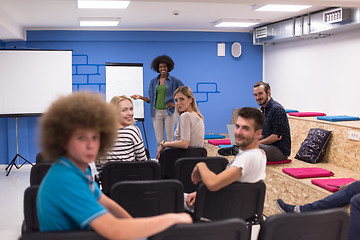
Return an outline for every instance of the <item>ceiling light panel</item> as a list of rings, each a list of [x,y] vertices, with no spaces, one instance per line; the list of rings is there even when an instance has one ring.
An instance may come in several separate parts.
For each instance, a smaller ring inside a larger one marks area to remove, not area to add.
[[[130,1],[126,1],[110,0],[98,1],[100,0],[78,0],[78,8],[84,8],[103,9],[126,9],[130,3]]]
[[[253,26],[257,24],[258,24],[258,22],[242,20],[220,20],[214,23],[214,27],[248,27]]]
[[[118,26],[119,22],[120,22],[120,18],[112,18],[108,19],[102,18],[91,18],[87,19],[79,19],[80,25],[80,26],[85,27],[105,27],[103,26],[110,27],[114,27]]]
[[[273,4],[270,4],[266,5],[254,5],[253,8],[254,11],[265,11],[290,12],[295,12],[299,11],[312,7],[311,5],[283,5]]]

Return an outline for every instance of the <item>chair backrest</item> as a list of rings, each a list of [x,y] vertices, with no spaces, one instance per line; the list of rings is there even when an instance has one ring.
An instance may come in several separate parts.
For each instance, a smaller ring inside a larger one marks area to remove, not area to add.
[[[40,163],[36,163],[36,164],[32,166],[30,173],[30,185],[32,186],[36,185],[40,185],[41,182],[44,177],[52,165],[52,163],[47,163],[44,162]]]
[[[101,236],[94,231],[56,231],[52,232],[33,232],[27,233],[21,236],[20,240],[68,240],[72,239],[81,240],[105,240],[105,238]]]
[[[158,162],[154,161],[134,161],[130,162],[120,161],[110,161],[105,163],[102,170],[102,175],[101,180],[102,186],[102,190],[106,195],[110,194],[111,187],[116,183],[120,181],[131,180],[153,180],[160,179],[160,166]]]
[[[173,171],[175,161],[180,158],[189,157],[206,157],[207,155],[207,150],[203,147],[195,147],[191,146],[186,149],[175,148],[171,148],[167,147],[162,150],[160,154],[159,161],[161,168],[161,174],[163,178],[170,178],[170,179],[174,178],[174,169]]]
[[[40,151],[38,154],[37,152],[36,159],[36,164],[40,163],[44,163],[45,161],[42,153]]]
[[[25,232],[39,231],[39,223],[37,215],[36,201],[39,185],[35,185],[27,188],[24,193],[24,203],[23,207],[24,211],[24,220],[23,227],[22,231]]]
[[[227,219],[225,220],[203,223],[183,224],[179,224],[172,227],[160,233],[149,238],[149,240],[184,240],[182,239],[191,240],[197,240],[201,239],[212,240],[217,240],[221,239],[228,240],[248,240],[249,238],[246,223],[241,219]]]
[[[226,158],[222,157],[191,157],[187,158],[181,158],[175,161],[174,168],[174,178],[178,180],[183,183],[184,187],[184,192],[187,193],[193,192],[197,190],[199,184],[195,185],[194,185],[191,180],[191,174],[196,164],[200,162],[205,162],[208,168],[213,172],[217,174],[221,172],[226,169],[227,164],[228,166],[228,161]]]
[[[290,239],[313,240],[313,239],[320,240],[347,240],[350,220],[348,215],[344,209],[331,209],[327,210],[323,210],[300,213],[293,213],[269,216],[261,225],[258,240],[286,240]]]
[[[184,212],[184,204],[183,185],[177,180],[172,180],[158,180],[136,181],[124,181],[114,184],[111,190],[110,197],[112,199],[128,211],[131,216],[136,217],[143,217],[152,216],[172,212]]]
[[[200,184],[199,189],[197,193],[194,211],[194,215],[195,219],[199,220],[202,218],[213,220],[217,220],[229,218],[240,218],[250,223],[257,223],[263,221],[262,215],[264,203],[266,186],[262,180],[256,183],[245,183],[235,182],[217,191],[213,192],[209,191],[204,184]]]

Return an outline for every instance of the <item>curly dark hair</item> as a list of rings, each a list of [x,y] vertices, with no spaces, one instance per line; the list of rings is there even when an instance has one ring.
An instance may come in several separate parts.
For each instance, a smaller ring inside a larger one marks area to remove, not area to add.
[[[117,133],[117,126],[115,108],[104,101],[100,95],[87,92],[78,92],[67,96],[61,97],[52,104],[47,111],[41,118],[41,125],[40,144],[45,158],[49,161],[54,161],[66,154],[64,147],[68,142],[72,134],[78,129],[91,129],[99,131],[100,135],[100,146],[98,156],[102,156],[107,153],[105,151],[113,146]]]
[[[174,62],[169,56],[165,55],[162,55],[157,57],[152,61],[151,65],[151,69],[152,69],[157,72],[160,73],[159,68],[160,63],[164,63],[166,64],[168,68],[168,72],[171,72],[174,68],[175,63]]]

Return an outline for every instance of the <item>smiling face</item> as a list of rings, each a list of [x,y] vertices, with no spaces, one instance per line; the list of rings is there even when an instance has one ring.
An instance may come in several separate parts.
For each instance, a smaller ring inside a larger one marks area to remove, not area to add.
[[[119,127],[122,128],[131,125],[133,122],[133,117],[134,115],[133,110],[133,106],[132,102],[127,99],[124,99],[118,103],[117,110],[118,115]]]
[[[257,130],[255,130],[255,120],[253,119],[247,119],[240,117],[238,117],[238,118],[235,125],[235,137],[237,145],[243,150],[250,149],[257,147],[259,138],[261,137],[261,133],[262,131],[261,129]]]
[[[68,142],[64,147],[66,151],[65,156],[77,166],[82,170],[86,169],[89,163],[94,162],[97,157],[100,146],[100,135],[99,131],[87,129],[78,129],[73,132]]]
[[[265,92],[264,86],[262,85],[259,86],[254,88],[253,91],[255,99],[260,106],[265,106],[266,104],[270,99],[270,90],[267,91],[269,92]]]
[[[161,75],[166,76],[168,73],[168,67],[166,63],[160,63],[159,66],[159,71]]]
[[[175,104],[176,108],[178,109],[179,113],[188,112],[189,112],[193,111],[192,106],[192,104],[191,106],[193,100],[182,93],[180,92],[179,92],[174,96]]]

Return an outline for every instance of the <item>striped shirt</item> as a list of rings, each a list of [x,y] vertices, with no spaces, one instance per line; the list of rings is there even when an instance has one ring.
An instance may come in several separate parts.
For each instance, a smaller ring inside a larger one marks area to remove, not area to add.
[[[145,148],[143,142],[139,128],[135,126],[131,125],[120,129],[118,129],[118,135],[113,149],[110,151],[108,153],[106,160],[111,161],[117,160],[120,161],[144,161],[148,160],[146,154]]]

